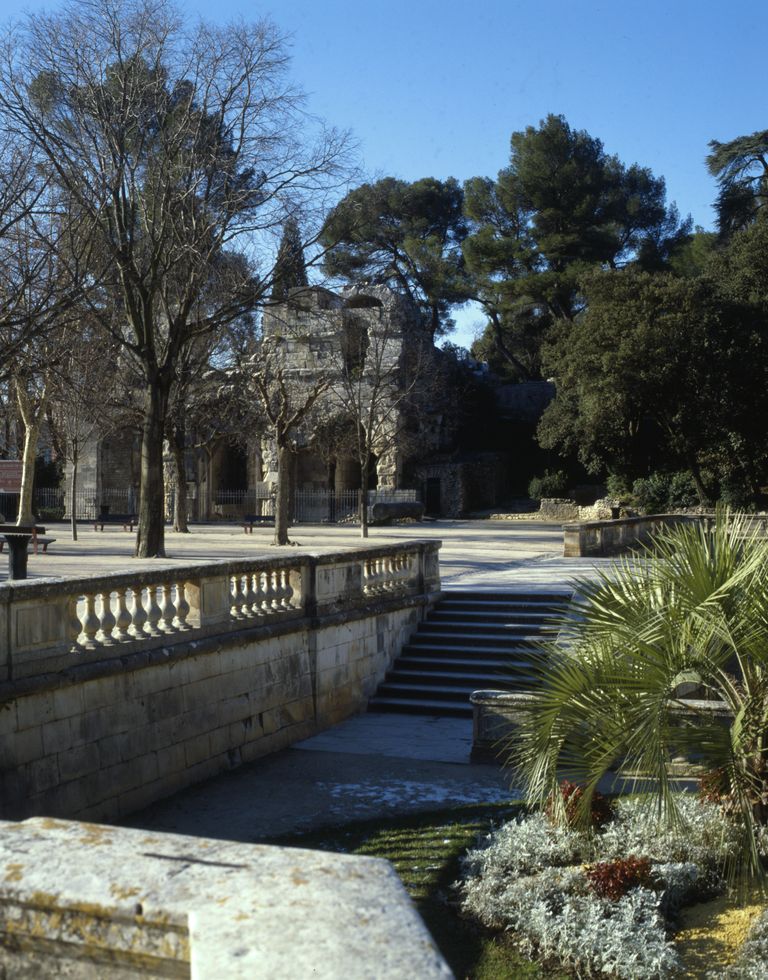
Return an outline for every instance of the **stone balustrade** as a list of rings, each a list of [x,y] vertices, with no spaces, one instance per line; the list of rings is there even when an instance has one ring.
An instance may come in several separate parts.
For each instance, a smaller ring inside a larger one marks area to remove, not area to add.
[[[129,572],[69,580],[30,580],[0,585],[0,819],[20,819],[36,813],[110,821],[177,790],[295,743],[363,709],[439,591],[438,542],[414,542],[321,554],[286,553],[243,560],[177,565],[137,562]]]
[[[16,680],[107,658],[167,646],[227,631],[231,632],[287,620],[357,608],[374,599],[411,595],[423,591],[425,583],[439,581],[436,558],[440,543],[417,541],[332,554],[304,554],[169,567],[142,566],[134,571],[63,580],[29,580],[0,585],[0,681]]]

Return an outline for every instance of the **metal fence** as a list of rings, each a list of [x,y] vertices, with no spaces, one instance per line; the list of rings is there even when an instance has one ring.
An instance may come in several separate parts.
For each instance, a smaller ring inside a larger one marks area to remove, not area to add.
[[[124,489],[108,489],[97,492],[94,488],[81,488],[75,492],[75,514],[78,520],[93,520],[103,514],[132,514],[136,512],[138,501],[137,493],[132,488]],[[71,514],[71,492],[66,488],[40,488],[35,491],[35,510],[40,520],[54,520],[68,518]]]
[[[203,498],[198,498],[195,485],[190,485],[188,492],[188,516],[190,521],[237,520],[247,515],[274,516],[274,496],[269,485],[260,484],[257,488],[248,490],[222,490],[215,493],[208,508]],[[341,523],[357,521],[360,491],[298,490],[294,495],[291,519],[296,523]],[[133,489],[97,491],[93,488],[82,488],[75,491],[76,519],[87,521],[95,519],[104,513],[121,514],[136,513],[139,498]],[[70,517],[71,493],[66,489],[40,488],[35,492],[35,510],[40,520],[62,520]],[[377,490],[368,491],[368,503],[418,500],[417,490]],[[9,510],[15,516],[18,494],[5,494]],[[172,498],[166,500],[166,518],[172,519]]]

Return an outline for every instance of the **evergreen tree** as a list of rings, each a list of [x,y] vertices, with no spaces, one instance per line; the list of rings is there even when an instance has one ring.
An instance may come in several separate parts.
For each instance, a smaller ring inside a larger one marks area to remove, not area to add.
[[[768,200],[768,130],[757,132],[723,143],[713,139],[709,144],[711,151],[706,160],[710,173],[717,178],[720,190],[716,204],[720,234],[726,238],[753,222],[759,210]]]
[[[465,212],[473,231],[464,243],[464,253],[477,287],[477,297],[490,318],[489,333],[497,350],[519,377],[539,376],[538,347],[556,319],[572,322],[585,305],[578,283],[586,270],[597,267],[617,268],[633,260],[654,268],[664,264],[675,247],[689,237],[690,221],[681,223],[675,208],[666,206],[664,181],[638,165],[627,166],[606,153],[600,140],[583,131],[573,130],[562,116],[550,115],[538,125],[512,135],[510,166],[500,172],[496,181],[476,177],[465,184]]]
[[[302,241],[299,226],[295,219],[291,217],[286,220],[283,227],[283,232],[277,255],[274,272],[272,294],[272,300],[280,302],[287,300],[290,290],[295,288],[308,286],[308,281]]]
[[[325,273],[352,283],[363,281],[393,286],[406,294],[420,307],[433,338],[448,331],[450,305],[464,302],[471,292],[465,273],[461,244],[467,231],[462,211],[463,193],[457,181],[426,178],[410,183],[389,176],[373,184],[365,184],[350,192],[328,216],[320,239],[328,249],[324,263]]]

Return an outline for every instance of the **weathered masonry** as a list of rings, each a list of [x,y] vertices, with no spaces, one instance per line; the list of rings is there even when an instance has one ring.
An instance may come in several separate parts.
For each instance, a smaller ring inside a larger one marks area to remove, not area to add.
[[[306,554],[168,567],[68,580],[29,580],[0,586],[0,818],[17,819],[40,814],[92,820],[114,819],[202,779],[287,746],[363,709],[393,659],[439,591],[438,542],[413,542],[328,554]]]

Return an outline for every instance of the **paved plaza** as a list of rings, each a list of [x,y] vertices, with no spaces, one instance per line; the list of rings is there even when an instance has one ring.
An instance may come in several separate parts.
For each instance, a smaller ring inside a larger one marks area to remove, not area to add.
[[[136,535],[108,525],[102,533],[83,523],[78,529],[78,540],[74,542],[68,524],[47,524],[47,534],[55,539],[47,554],[29,555],[28,577],[72,577],[101,574],[106,571],[129,571],[141,561],[153,569],[193,562],[273,556],[282,550],[293,554],[297,550],[319,553],[399,542],[415,538],[441,539],[440,568],[444,588],[518,590],[532,587],[538,590],[559,590],[572,579],[609,563],[606,559],[564,559],[562,525],[535,521],[472,520],[437,520],[385,528],[371,528],[367,542],[360,538],[359,530],[353,526],[298,525],[290,530],[294,546],[280,549],[271,545],[273,530],[259,527],[247,536],[240,526],[230,523],[193,525],[189,535],[166,530],[166,559],[135,559],[132,554]],[[8,576],[5,555],[0,556],[0,582]]]

